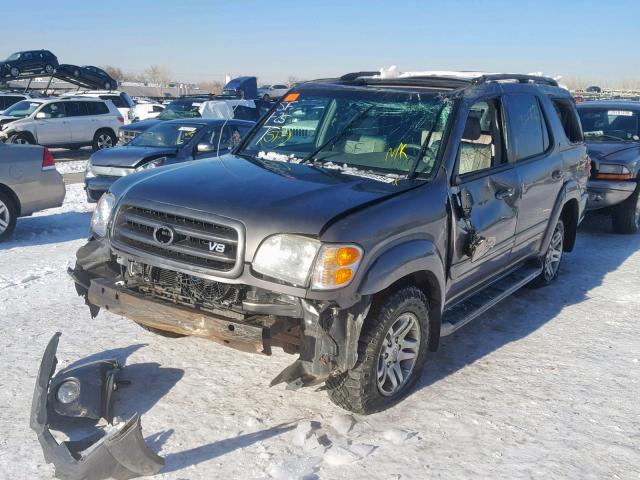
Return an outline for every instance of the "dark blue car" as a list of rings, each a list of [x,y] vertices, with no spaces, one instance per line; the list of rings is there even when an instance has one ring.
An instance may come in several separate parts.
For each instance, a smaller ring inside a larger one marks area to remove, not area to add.
[[[125,145],[96,152],[90,159],[87,166],[85,181],[85,190],[89,202],[96,202],[105,191],[118,179],[138,171],[189,161],[220,156],[230,152],[253,126],[254,122],[233,119],[229,120],[195,118],[161,122],[145,131]]]

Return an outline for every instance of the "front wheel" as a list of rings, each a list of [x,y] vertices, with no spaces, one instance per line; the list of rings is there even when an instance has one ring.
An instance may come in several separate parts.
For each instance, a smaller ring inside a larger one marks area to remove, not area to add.
[[[45,64],[45,68],[44,70],[47,74],[51,75],[55,72],[55,68],[51,64],[47,64],[46,66]]]
[[[19,133],[14,135],[9,138],[8,143],[15,144],[21,144],[23,145],[34,144],[34,142],[30,136],[26,134],[22,133]]]
[[[111,131],[105,130],[100,130],[95,133],[92,144],[93,150],[94,152],[100,150],[113,147],[116,144],[117,140],[115,136]]]
[[[11,67],[10,69],[10,73],[12,77],[18,77],[20,74],[20,70],[16,67]]]
[[[109,90],[111,89],[111,85],[108,81],[104,83],[104,88],[105,90]]]
[[[638,232],[640,229],[640,183],[632,195],[623,202],[612,209],[612,228],[615,233],[624,234],[632,234]]]
[[[426,356],[430,333],[429,326],[428,301],[423,292],[414,286],[400,289],[374,308],[365,321],[359,341],[358,352],[358,361],[352,370],[327,380],[328,391],[331,401],[343,408],[359,414],[369,414],[389,408],[404,398],[421,374]]]

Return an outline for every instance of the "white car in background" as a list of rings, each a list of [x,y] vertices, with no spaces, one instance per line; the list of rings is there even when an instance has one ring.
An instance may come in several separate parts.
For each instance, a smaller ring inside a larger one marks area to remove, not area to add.
[[[116,133],[125,120],[111,101],[88,97],[75,98],[74,97],[49,99],[33,99],[21,101],[8,108],[0,118],[0,142],[19,144],[37,144],[49,147],[78,148],[84,146],[92,146],[94,151],[114,146],[117,141]]]
[[[85,97],[98,98],[104,100],[111,100],[122,116],[125,124],[131,123],[132,116],[132,112],[135,107],[135,103],[126,92],[101,90],[94,90],[90,91],[71,92],[63,94],[63,97]]]
[[[30,95],[25,93],[7,92],[0,92],[0,115],[5,110],[14,104],[20,101],[29,99],[34,97]]]
[[[135,122],[148,119],[155,118],[164,111],[165,107],[166,106],[158,103],[142,102],[136,104],[129,114],[131,122]]]
[[[272,100],[278,100],[287,93],[290,89],[287,85],[281,84],[276,84],[272,85],[264,85],[258,88],[258,97],[263,99],[267,101]]]

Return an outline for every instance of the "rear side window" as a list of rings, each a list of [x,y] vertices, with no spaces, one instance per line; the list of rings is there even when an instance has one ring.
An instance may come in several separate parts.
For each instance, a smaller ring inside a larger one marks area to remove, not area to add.
[[[86,116],[87,114],[86,106],[86,102],[72,101],[74,102],[66,102],[65,106],[66,112],[66,117]]]
[[[96,102],[85,102],[87,107],[88,115],[95,115],[108,114],[109,110],[106,104],[102,102]]]
[[[118,95],[100,95],[99,99],[100,98],[103,100],[108,100],[112,101],[117,108],[129,108],[129,107],[122,98]]]
[[[583,141],[583,136],[582,131],[576,110],[572,102],[567,99],[551,99],[556,113],[562,125],[567,138],[572,143],[578,143]]]
[[[508,133],[507,137],[510,144],[510,149],[515,161],[521,161],[544,153],[548,148],[550,144],[549,134],[547,128],[546,123],[542,114],[539,103],[536,97],[531,95],[508,95],[506,98],[506,107],[508,118]]]

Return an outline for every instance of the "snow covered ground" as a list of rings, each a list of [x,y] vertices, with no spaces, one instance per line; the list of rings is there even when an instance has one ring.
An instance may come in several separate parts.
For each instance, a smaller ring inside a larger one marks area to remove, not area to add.
[[[329,402],[325,393],[308,389],[292,393],[282,387],[268,388],[269,381],[294,358],[281,353],[269,358],[240,353],[200,339],[167,339],[150,334],[128,320],[103,312],[93,321],[65,272],[87,233],[91,207],[85,203],[81,184],[69,185],[64,207],[19,220],[14,239],[0,245],[0,363],[0,479],[51,479],[53,468],[45,463],[36,438],[28,427],[34,379],[44,348],[54,331],[63,331],[58,354],[61,367],[85,358],[116,358],[127,363],[124,372],[133,384],[116,393],[115,414],[123,418],[139,411],[148,444],[167,459],[159,479],[292,479],[555,478],[600,479],[605,478],[640,479],[640,236],[618,236],[608,233],[606,222],[596,216],[582,227],[575,253],[567,256],[557,285],[541,290],[524,289],[442,343],[440,351],[432,355],[418,387],[403,403],[388,411],[368,417],[350,416]]]

